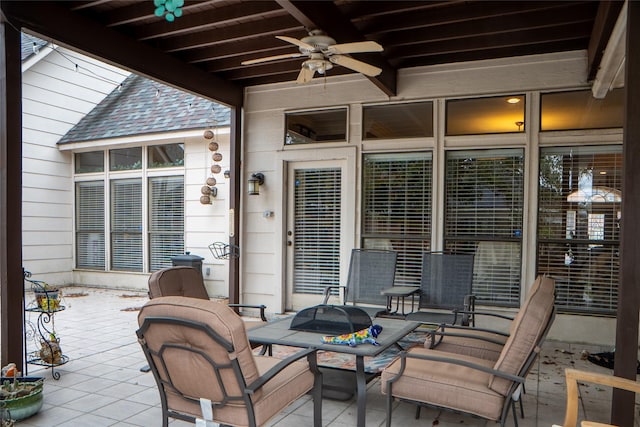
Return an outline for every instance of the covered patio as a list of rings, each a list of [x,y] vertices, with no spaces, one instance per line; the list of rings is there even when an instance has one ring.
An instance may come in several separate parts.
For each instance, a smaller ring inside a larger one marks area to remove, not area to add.
[[[56,328],[60,336],[64,353],[70,355],[70,362],[54,369],[61,375],[58,381],[52,379],[50,369],[29,365],[29,374],[45,377],[44,405],[38,414],[17,424],[26,427],[72,426],[157,426],[161,417],[159,396],[152,373],[141,373],[139,369],[146,362],[136,338],[138,308],[148,300],[145,294],[126,290],[108,290],[96,288],[68,287],[63,290],[70,297],[64,297],[65,310],[56,318]],[[581,359],[582,351],[597,352],[607,350],[599,347],[548,341],[544,345],[541,357],[527,378],[526,393],[523,397],[525,419],[519,419],[519,425],[525,427],[548,426],[561,423],[564,417],[565,395],[564,368],[571,367],[595,372],[610,373],[609,369],[603,368]],[[393,426],[430,425],[437,420],[440,426],[458,426],[489,427],[498,424],[470,416],[423,408],[419,422],[415,420],[415,407],[407,403],[395,403],[393,413]],[[323,403],[323,425],[330,427],[345,427],[356,425],[356,399],[332,400],[324,398]],[[584,410],[589,420],[606,422],[609,413],[611,391],[591,385],[582,388],[581,418]],[[311,396],[305,396],[273,419],[269,426],[304,426],[312,424]],[[385,417],[385,397],[380,390],[380,381],[376,379],[367,385],[367,426],[383,426]],[[172,420],[170,426],[182,426],[193,425],[178,420]],[[507,425],[514,425],[510,415]]]
[[[28,32],[140,74],[231,107],[229,244],[240,247],[240,257],[229,260],[229,302],[269,303],[275,313],[288,309],[286,265],[288,225],[284,220],[266,227],[255,218],[285,217],[288,165],[300,161],[335,159],[344,160],[349,191],[359,189],[360,152],[393,150],[391,143],[381,148],[360,134],[362,104],[381,105],[411,100],[434,99],[435,129],[445,128],[444,98],[521,93],[534,100],[527,113],[532,124],[542,91],[592,88],[599,99],[624,82],[624,123],[622,134],[624,195],[619,218],[632,218],[640,208],[640,172],[636,169],[640,136],[640,55],[629,48],[639,37],[640,6],[635,2],[440,2],[276,1],[185,2],[182,14],[171,21],[156,15],[151,1],[21,2],[3,0],[0,45],[0,116],[0,227],[0,362],[23,360],[24,326],[23,320],[21,183],[21,112],[20,31]],[[615,323],[616,375],[636,379],[640,268],[635,261],[640,254],[640,228],[634,220],[620,222],[620,272]],[[275,35],[301,39],[314,29],[321,29],[340,44],[374,39],[384,47],[384,52],[353,55],[381,72],[365,76],[352,71],[363,66],[326,68],[326,77],[315,73],[308,90],[295,84],[303,58]],[[322,158],[316,155],[320,150],[282,149],[284,113],[343,106],[354,106],[348,124],[350,138],[331,147]],[[537,273],[535,214],[526,214],[524,229],[514,230],[514,237],[526,237],[517,300]],[[634,425],[634,395],[614,391],[611,422],[625,426]],[[464,137],[446,146],[444,129],[427,141],[405,141],[402,150],[431,148],[436,154],[464,146]],[[270,192],[259,201],[242,196],[248,178],[262,170],[268,170],[265,187]],[[341,255],[365,242],[364,234],[352,225],[342,237]],[[517,146],[523,150],[539,146],[539,128],[526,130]],[[345,207],[345,222],[355,223],[361,209],[354,202]],[[441,229],[430,237],[434,247],[441,250],[446,242]],[[243,61],[277,55],[277,61],[242,65]],[[442,222],[441,197],[433,210],[435,219]],[[601,320],[596,316],[584,316],[587,325]],[[280,243],[266,250],[262,245],[271,239]],[[577,319],[568,315],[564,321],[565,329]],[[615,32],[618,22],[624,22],[624,32]],[[485,146],[495,148],[499,143],[484,141]],[[602,140],[587,139],[586,146]],[[264,270],[265,263],[277,268]]]

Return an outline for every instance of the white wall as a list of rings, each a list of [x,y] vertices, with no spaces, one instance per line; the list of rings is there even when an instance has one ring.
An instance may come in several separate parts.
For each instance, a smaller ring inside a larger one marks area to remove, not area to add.
[[[73,257],[72,204],[71,153],[59,151],[56,145],[57,141],[114,89],[129,73],[60,47],[60,54],[49,47],[42,47],[36,57],[32,57],[23,64],[22,84],[23,102],[23,266],[32,272],[36,278],[43,279],[55,284],[67,284],[72,282]],[[74,64],[79,64],[77,73]]]
[[[336,149],[336,144],[327,145],[315,144],[310,147],[283,147],[285,111],[300,109],[314,109],[332,106],[349,106],[349,140],[340,146],[356,147],[359,154],[368,150],[383,150],[414,149],[420,147],[421,141],[400,140],[361,143],[361,104],[408,100],[482,96],[517,93],[535,93],[530,97],[537,102],[537,91],[588,87],[586,77],[586,51],[553,54],[433,66],[399,71],[398,80],[398,95],[390,99],[365,78],[355,75],[341,76],[325,80],[318,78],[308,85],[278,84],[247,88],[245,96],[244,123],[243,184],[250,173],[258,171],[265,173],[268,186],[259,197],[244,197],[241,226],[244,231],[241,252],[241,292],[243,303],[265,303],[271,312],[283,311],[284,275],[283,245],[285,225],[284,176],[282,169],[283,154],[296,151],[307,154],[309,158],[322,158],[322,147]],[[570,341],[609,344],[614,335],[615,319],[573,316],[560,316],[549,336]],[[525,266],[535,265],[534,241],[536,227],[530,225],[524,241]],[[527,148],[527,153],[537,153],[538,137],[529,131],[527,142],[522,135],[518,143]],[[255,223],[264,210],[275,210],[274,220],[256,227]],[[524,294],[534,279],[533,267],[523,272]],[[352,186],[356,190],[353,198],[357,210],[355,224],[359,222],[359,182]],[[537,186],[531,185],[526,194],[529,205],[535,203]],[[251,246],[261,241],[260,256],[270,262],[259,262],[250,255],[258,249]],[[443,147],[448,144],[443,133],[435,136],[435,146]],[[434,104],[437,119],[441,120],[443,103]],[[570,327],[580,318],[584,327],[574,328]],[[535,224],[535,213],[527,217],[528,224]],[[354,175],[357,181],[361,175],[358,169]],[[434,144],[428,141],[422,144]]]

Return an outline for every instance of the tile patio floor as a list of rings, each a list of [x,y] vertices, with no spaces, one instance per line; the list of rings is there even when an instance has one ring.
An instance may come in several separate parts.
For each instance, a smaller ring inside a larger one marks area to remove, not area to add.
[[[161,426],[161,414],[158,392],[151,373],[141,373],[138,369],[146,363],[135,337],[137,326],[137,309],[147,301],[146,293],[138,292],[78,287],[66,287],[64,301],[66,309],[55,316],[55,327],[61,342],[61,347],[71,361],[54,369],[61,374],[59,381],[52,379],[50,370],[36,365],[28,365],[28,375],[40,375],[45,376],[44,405],[38,414],[17,424],[22,427],[81,426]],[[577,368],[610,373],[609,369],[601,368],[579,358],[582,350],[597,352],[606,349],[546,341],[542,356],[528,377],[524,399],[525,418],[518,421],[522,427],[546,426],[563,421],[565,401],[564,368],[570,366]],[[416,421],[413,406],[395,402],[392,419],[394,426],[493,426],[498,424],[467,416],[423,408],[421,418]],[[323,425],[331,427],[355,426],[355,400],[335,401],[323,399]],[[312,426],[310,397],[303,397],[272,420],[270,426],[301,427]],[[608,421],[610,393],[593,385],[581,387],[588,418],[597,421]],[[385,425],[384,401],[377,379],[368,384],[367,405],[367,426],[376,427]],[[181,421],[171,420],[170,425],[175,427],[193,425]],[[35,318],[34,313],[27,313],[27,317]],[[514,425],[511,417],[507,425]]]

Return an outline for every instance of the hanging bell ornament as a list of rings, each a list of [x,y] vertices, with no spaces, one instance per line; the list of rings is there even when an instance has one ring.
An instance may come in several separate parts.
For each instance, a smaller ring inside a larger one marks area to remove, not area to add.
[[[209,143],[208,148],[210,151],[214,152],[218,150],[219,146],[219,144],[217,142],[213,141]]]
[[[217,182],[215,178],[213,177],[208,177],[206,181],[207,186],[211,187],[215,186]]]
[[[213,164],[211,167],[211,172],[215,174],[219,173],[221,172],[221,168],[220,165],[217,164]]]
[[[213,139],[214,137],[214,132],[212,130],[208,129],[204,131],[204,135],[203,135],[205,139]]]
[[[221,161],[223,157],[221,153],[215,152],[212,157],[214,161]]]
[[[211,198],[207,195],[204,195],[200,197],[200,203],[203,204],[212,204]]]
[[[211,190],[209,186],[205,185],[201,187],[201,192],[202,194],[207,196],[211,194]]]

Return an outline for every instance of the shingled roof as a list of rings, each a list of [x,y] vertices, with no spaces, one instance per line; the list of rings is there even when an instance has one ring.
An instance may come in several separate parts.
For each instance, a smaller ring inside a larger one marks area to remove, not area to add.
[[[230,112],[229,108],[213,102],[150,80],[141,76],[131,74],[120,86],[116,88],[64,136],[57,143],[61,144],[154,133],[208,128],[213,127],[228,126],[230,122]]]
[[[21,61],[23,62],[32,56],[36,54],[38,49],[48,44],[49,43],[36,37],[22,33],[21,34]]]

